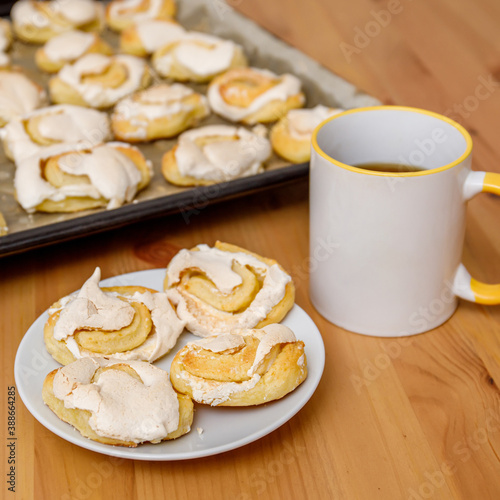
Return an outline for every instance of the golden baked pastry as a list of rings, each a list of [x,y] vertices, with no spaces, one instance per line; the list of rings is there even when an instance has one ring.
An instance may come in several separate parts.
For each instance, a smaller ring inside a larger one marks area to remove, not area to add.
[[[175,392],[170,383],[167,372],[146,362],[138,361],[130,361],[126,362],[110,359],[83,358],[49,373],[44,381],[42,393],[43,401],[59,418],[73,426],[85,437],[104,444],[133,447],[146,442],[156,443],[177,438],[189,432],[193,418],[193,403],[189,397]]]
[[[184,322],[179,320],[165,293],[138,286],[120,286],[99,288],[100,270],[98,267],[94,273],[84,284],[79,292],[61,299],[51,306],[48,319],[44,328],[44,339],[47,350],[59,363],[66,365],[82,357],[111,357],[123,360],[140,360],[152,362],[169,352],[175,344],[184,327]]]
[[[16,163],[35,154],[45,153],[55,146],[62,144],[84,145],[89,148],[106,141],[111,138],[109,119],[108,114],[92,109],[70,105],[55,105],[39,109],[12,120],[3,128],[2,138],[4,150],[7,157]]]
[[[44,46],[39,48],[35,53],[35,61],[38,68],[43,71],[50,73],[57,73],[65,64],[69,64],[74,62],[85,54],[96,53],[107,55],[111,55],[113,52],[112,48],[96,33],[89,33],[77,30],[74,30],[65,32],[50,39]]]
[[[22,0],[15,2],[10,12],[15,36],[24,42],[40,44],[44,43],[53,37],[64,32],[76,29],[83,31],[101,31],[104,25],[104,11],[100,2],[91,0],[50,0],[46,1],[28,0]]]
[[[157,139],[174,137],[188,128],[192,127],[209,114],[208,104],[204,96],[181,84],[159,84],[136,93],[118,102],[114,109],[111,119],[113,132],[116,139],[131,142],[151,141]]]
[[[119,32],[133,25],[142,21],[156,19],[169,19],[175,16],[176,10],[176,5],[174,0],[113,0],[106,6],[106,24],[113,30]]]
[[[0,236],[2,236],[8,233],[8,227],[4,217],[2,213],[0,211]]]
[[[136,193],[148,185],[152,176],[152,165],[139,150],[131,145],[118,142],[112,142],[88,148],[85,144],[76,145],[66,144],[51,147],[48,151],[25,158],[17,164],[14,180],[16,199],[27,212],[73,212],[102,207],[110,209],[119,207],[124,203],[132,201]]]
[[[128,55],[106,56],[102,54],[86,54],[74,63],[66,65],[54,76],[49,80],[49,90],[52,101],[59,104],[72,104],[100,109],[109,108],[122,98],[136,91],[147,87],[151,80],[151,73],[143,59]]]
[[[176,354],[172,363],[170,377],[173,386],[177,391],[188,395],[198,403],[216,406],[247,406],[263,404],[283,397],[301,384],[307,378],[307,363],[304,351],[304,342],[296,340],[294,333],[288,327],[278,324],[271,324],[259,329],[246,329],[213,336],[189,343]]]
[[[275,260],[262,257],[237,246],[217,241],[213,248],[203,244],[189,250],[185,249],[180,251],[167,266],[164,287],[169,298],[175,306],[178,317],[186,323],[186,328],[195,335],[204,337],[221,333],[227,333],[244,328],[260,328],[268,324],[280,322],[294,305],[295,288],[290,276]]]
[[[166,180],[174,185],[185,186],[208,185],[256,174],[263,170],[265,161],[271,156],[271,148],[269,140],[261,135],[241,127],[222,125],[211,125],[183,132],[179,137],[178,143],[170,150],[165,153],[162,159],[162,172]]]
[[[32,111],[44,105],[46,100],[46,94],[42,87],[34,82],[20,70],[7,68],[0,68],[0,127],[4,126],[11,120],[24,114]]]
[[[174,20],[160,19],[142,21],[123,30],[120,35],[120,48],[121,52],[141,57],[145,57],[150,55],[157,50],[162,47],[178,40],[184,36],[186,32],[182,26]]]
[[[303,107],[305,101],[305,97],[301,90],[301,83],[298,78],[290,74],[277,75],[268,70],[253,68],[232,69],[213,79],[209,86],[207,96],[212,110],[224,118],[234,122],[241,122],[247,124],[264,123],[276,121],[291,109]]]
[[[270,134],[270,138],[273,149],[276,153],[285,159],[293,163],[300,163],[310,161],[311,138],[312,134],[317,126],[323,121],[332,116],[342,111],[342,110],[319,105],[310,109],[295,109],[291,110],[272,127]]]
[[[216,76],[231,68],[236,68],[247,66],[247,60],[241,46],[230,40],[225,40],[205,33],[189,32],[180,39],[165,45],[154,52],[152,59],[153,66],[161,76],[179,81],[207,82]]]

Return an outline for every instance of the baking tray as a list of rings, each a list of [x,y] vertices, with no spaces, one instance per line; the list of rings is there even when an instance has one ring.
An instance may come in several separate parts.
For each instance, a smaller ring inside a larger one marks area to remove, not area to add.
[[[42,246],[115,228],[146,219],[174,212],[180,212],[187,222],[207,204],[289,182],[308,176],[309,163],[291,165],[275,155],[268,161],[264,172],[251,176],[210,186],[187,188],[172,186],[166,182],[160,172],[162,154],[173,147],[175,140],[162,140],[138,146],[153,164],[154,174],[150,185],[138,195],[134,202],[112,210],[101,209],[68,214],[26,213],[16,202],[13,195],[14,165],[0,151],[0,207],[9,227],[9,234],[0,237],[0,257]],[[306,108],[321,104],[333,107],[350,108],[378,104],[378,101],[326,69],[309,57],[278,39],[252,21],[235,11],[220,0],[179,0],[177,20],[187,29],[210,33],[240,43],[245,49],[250,65],[269,69],[279,74],[287,72],[294,74],[301,79],[306,97]],[[48,76],[38,71],[34,63],[34,53],[37,47],[15,42],[11,54],[13,63],[23,67],[31,78],[47,88]],[[117,49],[118,35],[106,29],[102,37]],[[229,123],[213,115],[201,122],[200,126],[216,123]],[[207,85],[191,85],[196,90],[205,94]]]

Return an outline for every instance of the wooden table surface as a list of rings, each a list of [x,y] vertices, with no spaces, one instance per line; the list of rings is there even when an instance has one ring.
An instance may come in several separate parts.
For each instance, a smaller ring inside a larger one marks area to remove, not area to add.
[[[500,306],[485,307],[462,302],[452,319],[433,331],[407,339],[371,338],[350,333],[328,323],[313,309],[308,296],[308,184],[304,181],[204,208],[187,222],[178,214],[6,258],[0,259],[0,316],[3,368],[2,405],[2,436],[7,432],[7,388],[14,385],[13,366],[17,347],[29,325],[55,300],[79,287],[98,264],[105,277],[138,270],[164,267],[179,248],[223,239],[276,259],[293,275],[297,290],[296,302],[309,313],[321,331],[326,349],[326,366],[319,387],[306,406],[282,427],[256,442],[218,456],[178,462],[148,462],[114,459],[70,444],[41,426],[16,397],[16,494],[7,492],[8,456],[4,456],[2,498],[35,499],[170,499],[216,498],[238,500],[259,498],[384,499],[500,499]],[[474,169],[500,172],[500,3],[496,0],[353,0],[344,2],[328,0],[229,0],[229,4],[383,102],[424,107],[453,117],[474,135]],[[470,272],[483,281],[500,282],[500,200],[483,194],[469,203],[464,261]]]

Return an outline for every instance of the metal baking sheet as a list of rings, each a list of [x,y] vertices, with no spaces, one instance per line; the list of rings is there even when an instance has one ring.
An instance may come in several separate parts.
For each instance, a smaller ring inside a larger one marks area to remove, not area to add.
[[[112,210],[101,209],[68,214],[26,213],[16,202],[13,195],[14,165],[0,151],[0,210],[7,222],[9,233],[0,237],[0,256],[6,255],[122,226],[148,218],[179,211],[187,219],[209,203],[235,196],[241,196],[257,190],[271,187],[303,177],[308,175],[309,164],[291,165],[275,155],[266,163],[265,171],[256,175],[210,186],[191,188],[176,187],[166,182],[160,171],[162,155],[175,144],[176,140],[162,140],[139,145],[145,156],[153,162],[154,175],[150,185],[138,195],[134,202]],[[349,108],[378,104],[376,99],[360,91],[352,85],[324,68],[312,59],[278,39],[252,21],[232,9],[220,0],[192,0],[180,2],[177,20],[187,29],[205,32],[236,41],[243,46],[252,66],[267,68],[279,74],[287,72],[294,74],[301,79],[306,97],[306,108],[321,104],[334,107]],[[11,54],[13,63],[24,68],[29,76],[47,89],[48,76],[38,71],[34,63],[34,53],[37,47],[15,42]],[[119,37],[107,29],[102,36],[117,49]],[[229,123],[213,115],[201,122],[200,126],[215,123]],[[198,92],[206,93],[206,85],[192,85]]]

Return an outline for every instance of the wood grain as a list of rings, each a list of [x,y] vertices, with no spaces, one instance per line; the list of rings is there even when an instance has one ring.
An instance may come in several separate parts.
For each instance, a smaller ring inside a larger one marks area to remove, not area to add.
[[[349,500],[452,499],[500,499],[500,307],[484,307],[462,302],[456,313],[442,328],[408,339],[369,338],[344,331],[325,321],[311,306],[308,296],[308,187],[306,181],[205,208],[188,223],[179,215],[151,220],[125,228],[0,260],[0,314],[3,378],[2,408],[6,408],[6,387],[14,385],[13,364],[18,344],[32,321],[58,298],[80,287],[98,264],[106,277],[142,269],[164,267],[178,248],[225,240],[277,259],[295,277],[298,304],[310,314],[322,332],[326,350],[326,370],[316,393],[300,413],[276,431],[254,443],[219,456],[175,463],[135,462],[107,457],[79,448],[54,435],[35,421],[18,398],[17,405],[17,490],[5,498],[35,499],[173,498],[177,499],[218,498],[235,500],[308,498]],[[413,105],[448,114],[468,128],[474,137],[474,169],[500,172],[500,143],[498,136],[500,109],[500,4],[495,0],[374,1],[284,0],[231,0],[229,4],[364,90],[387,103]],[[484,194],[469,204],[464,262],[480,280],[500,282],[500,201]],[[399,9],[358,52],[347,58],[340,44],[355,44],[355,35],[374,28],[373,19],[390,8]],[[2,432],[6,429],[6,411],[2,412]]]

